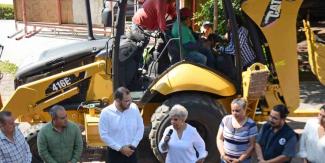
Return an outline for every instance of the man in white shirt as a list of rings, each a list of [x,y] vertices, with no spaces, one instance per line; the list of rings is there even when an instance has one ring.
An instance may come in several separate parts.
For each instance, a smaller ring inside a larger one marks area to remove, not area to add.
[[[137,163],[136,152],[136,148],[143,137],[144,127],[143,120],[141,116],[138,108],[136,104],[132,103],[132,98],[131,98],[129,90],[123,87],[120,87],[115,91],[114,96],[114,103],[103,109],[100,116],[99,125],[99,131],[101,139],[105,142],[108,147],[108,163]]]

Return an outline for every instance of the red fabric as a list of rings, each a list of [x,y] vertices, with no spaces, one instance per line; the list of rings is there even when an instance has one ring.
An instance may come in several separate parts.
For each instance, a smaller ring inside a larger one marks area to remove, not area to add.
[[[166,21],[165,17],[167,13],[168,14],[172,16],[172,17],[176,15],[175,13],[175,9],[172,5],[176,4],[174,3],[168,4],[163,0],[146,0],[143,5],[143,8],[139,9],[132,19],[133,23],[134,23],[147,30],[156,30],[160,29],[161,31],[165,31],[166,29]]]
[[[173,19],[175,19],[177,17],[176,10],[176,3],[175,2],[171,2],[173,3],[167,4],[167,12],[168,16],[169,16]]]

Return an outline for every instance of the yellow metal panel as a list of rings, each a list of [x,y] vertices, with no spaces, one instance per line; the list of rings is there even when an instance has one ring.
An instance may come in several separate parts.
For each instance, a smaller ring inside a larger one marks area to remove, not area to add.
[[[28,114],[23,115],[16,119],[17,122],[27,122],[34,125],[35,124],[47,122],[51,121],[51,118],[48,112],[42,111],[44,112],[39,112]],[[76,123],[80,124],[84,124],[84,116],[82,112],[75,110],[67,110],[67,115],[68,119]]]
[[[262,114],[265,115],[269,115],[269,113],[273,108],[275,105],[282,104],[282,102],[279,96],[283,95],[282,94],[281,89],[280,91],[279,85],[275,84],[273,85],[269,84],[266,89],[265,96],[265,98],[267,102],[268,106],[268,108],[262,108]]]
[[[303,109],[296,109],[293,113],[289,114],[289,116],[298,117],[314,117],[318,115],[319,113],[319,109],[311,108],[305,108]]]
[[[303,20],[304,27],[306,38],[308,50],[308,57],[310,66],[313,73],[324,86],[325,84],[325,44],[320,43],[316,43],[315,35],[314,34],[312,29],[311,29],[309,21]]]
[[[242,8],[245,13],[257,24],[262,31],[265,36],[269,46],[275,66],[276,71],[278,76],[280,88],[283,95],[286,103],[291,110],[297,108],[299,103],[299,90],[298,71],[298,67],[296,47],[296,20],[298,11],[301,4],[302,0],[258,0],[247,0],[242,4]],[[261,27],[261,23],[265,14],[267,16],[273,15],[272,16],[276,15],[280,10],[279,16],[274,22],[266,26]],[[265,11],[269,8],[273,9],[273,11],[267,12]],[[271,3],[270,7],[267,6]],[[280,5],[278,5],[280,1]]]
[[[219,103],[224,107],[224,108],[227,113],[227,114],[231,114],[231,104],[232,100],[240,96],[235,95],[233,96],[232,96],[224,98],[220,98],[215,101]]]
[[[59,95],[55,95],[49,99],[44,102],[48,103],[40,102],[41,100],[46,98],[54,94],[46,95],[46,91],[50,84],[54,82],[55,80],[60,79],[69,75],[74,74],[78,76],[80,72],[85,72],[85,78],[91,77],[92,75],[105,69],[105,62],[101,61],[93,63],[77,68],[64,72],[42,79],[23,85],[17,88],[15,92],[10,99],[1,110],[11,111],[15,117],[19,117],[19,116],[32,113],[36,111],[40,111],[48,106],[55,103],[63,100],[68,98],[77,93],[76,90],[72,90],[72,92],[67,92],[66,96]],[[62,92],[62,90],[58,90],[57,92]],[[72,88],[74,83],[71,83]]]
[[[315,43],[315,50],[316,60],[316,64],[315,62],[317,69],[317,77],[322,84],[325,85],[325,44],[319,43]]]
[[[113,99],[112,77],[111,74],[108,74],[104,72],[106,71],[101,71],[103,72],[97,73],[93,76],[91,80],[89,89],[87,93],[87,100],[99,100],[97,99],[107,100],[109,100],[105,102],[112,103]],[[107,63],[107,68],[106,68],[108,72],[111,72],[111,59],[109,59]]]
[[[146,103],[141,109],[141,113],[143,120],[145,126],[147,126],[151,124],[151,118],[156,109],[162,104],[160,103]]]
[[[43,102],[38,104],[34,107],[33,108],[34,111],[36,111],[40,110],[44,108],[46,108],[60,102],[60,101],[64,101],[62,100],[67,99],[79,93],[79,89],[76,87],[74,88],[72,88],[72,89],[58,95]]]
[[[99,147],[106,146],[104,142],[101,139],[99,133],[98,127],[99,119],[99,115],[94,116],[88,115],[90,114],[85,114],[85,123],[86,141],[88,146],[95,147]]]
[[[162,94],[166,95],[177,92],[184,91],[197,91],[206,92],[223,96],[230,96],[235,94],[236,90],[233,84],[223,77],[210,70],[188,63],[182,63],[172,69],[163,76],[151,87],[150,91],[157,91]]]

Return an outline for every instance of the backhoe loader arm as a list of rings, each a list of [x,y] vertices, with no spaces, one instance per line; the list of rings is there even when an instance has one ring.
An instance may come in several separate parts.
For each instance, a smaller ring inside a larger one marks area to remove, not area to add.
[[[97,73],[105,70],[105,61],[101,60],[81,67],[76,68],[51,76],[18,87],[8,102],[4,106],[0,111],[8,111],[12,112],[15,117],[19,117],[22,115],[30,114],[41,111],[49,107],[73,96],[78,94],[80,90],[77,85],[79,83],[86,79],[90,78]]]
[[[299,106],[299,89],[298,66],[296,46],[297,42],[296,35],[296,20],[302,0],[288,0],[284,1],[280,0],[248,0],[243,2],[241,6],[243,11],[252,19],[263,34],[267,43],[264,46],[268,48],[270,52],[274,67],[278,83],[275,83],[278,88],[275,93],[272,94],[272,98],[267,96],[276,89],[267,89],[266,95],[266,99],[279,99],[275,101],[268,100],[268,107],[271,108],[276,104],[285,103],[289,108],[291,112]]]

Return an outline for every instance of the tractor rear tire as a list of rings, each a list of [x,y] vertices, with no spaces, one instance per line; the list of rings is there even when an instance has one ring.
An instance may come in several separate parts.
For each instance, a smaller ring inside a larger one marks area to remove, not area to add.
[[[32,155],[32,163],[41,163],[43,162],[41,158],[38,153],[37,142],[37,136],[34,136],[33,138],[28,141],[28,145],[29,144]]]
[[[158,145],[163,135],[164,129],[170,125],[170,121],[169,112],[172,106],[176,104],[181,104],[187,109],[188,113],[188,117],[186,122],[195,127],[205,142],[206,148],[208,152],[208,155],[204,162],[220,162],[220,158],[219,153],[217,149],[216,142],[216,138],[220,122],[226,113],[223,107],[214,100],[210,96],[202,94],[197,94],[181,93],[173,96],[166,100],[161,106],[157,108],[151,119],[152,127],[149,136],[151,147],[154,154],[160,162],[164,162],[164,155],[159,152]]]
[[[28,135],[26,136],[26,140],[29,145],[31,153],[32,153],[32,163],[43,163],[43,161],[39,155],[38,153],[37,140],[37,136],[40,130],[45,124],[40,123],[40,124],[35,125],[30,127],[27,132],[28,132]]]

